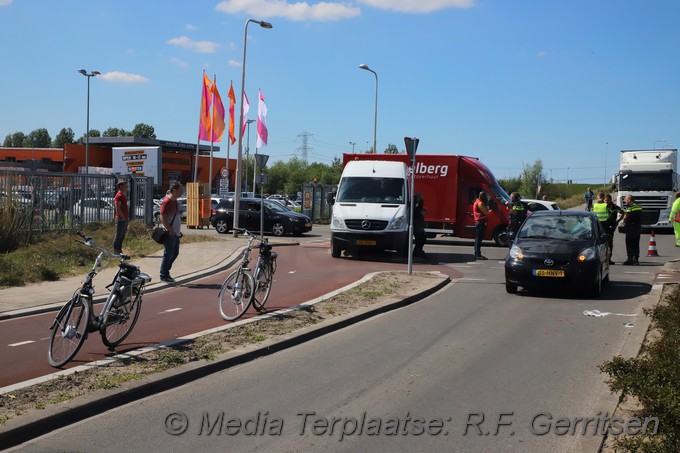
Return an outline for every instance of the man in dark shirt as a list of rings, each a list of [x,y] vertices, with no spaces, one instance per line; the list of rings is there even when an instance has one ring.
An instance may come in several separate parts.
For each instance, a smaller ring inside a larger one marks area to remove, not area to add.
[[[509,224],[507,230],[510,242],[515,238],[517,232],[529,213],[528,204],[522,201],[519,192],[512,192],[510,196],[510,201],[505,204],[509,209]]]

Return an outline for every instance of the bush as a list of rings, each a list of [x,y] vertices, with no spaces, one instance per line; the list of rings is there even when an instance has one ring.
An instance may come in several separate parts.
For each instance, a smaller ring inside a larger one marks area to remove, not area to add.
[[[636,397],[640,402],[642,407],[635,415],[640,418],[655,417],[659,418],[659,429],[657,434],[648,433],[629,437],[620,437],[615,440],[616,446],[628,451],[661,452],[680,452],[680,286],[676,286],[654,309],[645,309],[645,314],[651,317],[651,329],[655,329],[658,335],[643,344],[638,357],[627,359],[618,356],[600,366],[601,370],[610,376],[608,383],[612,391]]]
[[[19,247],[27,244],[30,240],[30,224],[31,220],[30,211],[25,210],[15,203],[12,202],[10,198],[0,199],[0,253],[6,253],[15,250]]]

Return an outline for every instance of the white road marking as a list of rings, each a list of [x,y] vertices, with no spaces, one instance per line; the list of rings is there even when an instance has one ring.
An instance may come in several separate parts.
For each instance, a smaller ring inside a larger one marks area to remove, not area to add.
[[[292,274],[296,273],[296,270],[294,270],[290,271],[287,273]]]
[[[169,312],[179,311],[183,309],[181,308],[172,308],[174,309],[169,309],[158,313],[158,314],[171,313]]]
[[[26,341],[10,344],[7,346],[12,347],[20,346],[33,343],[36,341],[31,340],[27,340],[29,341]]]
[[[626,274],[643,274],[647,275],[652,273],[650,272],[623,272]]]
[[[486,281],[486,279],[480,278],[468,278],[464,277],[457,280],[460,281]]]

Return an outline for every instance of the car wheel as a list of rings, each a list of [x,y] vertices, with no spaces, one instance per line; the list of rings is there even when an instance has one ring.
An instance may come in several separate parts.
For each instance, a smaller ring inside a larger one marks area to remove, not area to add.
[[[285,228],[283,224],[279,222],[275,222],[272,226],[272,232],[274,236],[283,236],[285,232]]]
[[[214,226],[217,232],[221,234],[225,234],[229,232],[229,227],[228,222],[224,219],[219,219],[215,222]]]
[[[341,255],[342,249],[341,249],[339,241],[334,239],[331,239],[331,256],[334,258],[339,258]]]
[[[496,245],[502,247],[507,247],[509,238],[506,232],[506,226],[498,226],[494,231],[493,235],[493,239]]]
[[[506,288],[506,292],[510,294],[514,294],[517,293],[518,289],[518,285],[510,282],[508,281],[507,280],[505,284]]]

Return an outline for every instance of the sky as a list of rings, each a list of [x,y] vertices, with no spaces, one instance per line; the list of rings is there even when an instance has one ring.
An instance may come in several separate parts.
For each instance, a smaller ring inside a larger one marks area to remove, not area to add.
[[[102,72],[90,80],[90,128],[102,131],[114,127],[131,130],[140,122],[153,126],[158,139],[197,143],[203,71],[214,79],[225,103],[230,82],[240,98],[246,23],[249,19],[269,21],[274,27],[266,30],[251,22],[247,27],[245,91],[250,101],[249,119],[256,119],[259,89],[267,106],[268,145],[257,150],[276,162],[306,155],[308,162],[328,163],[345,152],[364,152],[372,146],[375,126],[378,153],[392,143],[403,151],[405,136],[420,138],[418,154],[457,154],[477,157],[500,178],[517,177],[524,167],[541,159],[547,179],[600,183],[617,171],[619,150],[677,148],[680,143],[680,2],[674,0],[375,0],[317,1],[265,0],[67,0],[0,0],[0,137],[46,127],[53,140],[62,128],[72,128],[77,138],[86,132],[87,80],[78,69]],[[256,123],[250,128],[250,150],[255,151]],[[227,143],[222,141],[217,156],[226,157]],[[235,158],[237,145],[230,145],[230,157]],[[378,75],[358,68],[364,63]],[[375,120],[376,79],[378,106]]]

